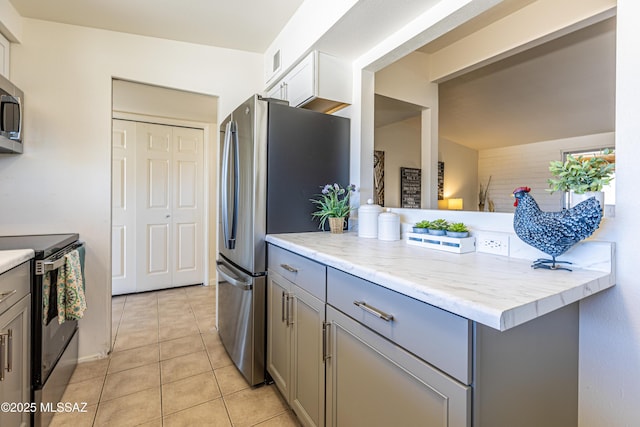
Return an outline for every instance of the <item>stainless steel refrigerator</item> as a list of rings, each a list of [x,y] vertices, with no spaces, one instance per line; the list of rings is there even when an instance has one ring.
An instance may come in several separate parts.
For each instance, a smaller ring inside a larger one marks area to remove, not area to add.
[[[220,337],[229,355],[250,384],[255,385],[265,381],[266,297],[267,256],[265,238],[267,233],[318,231],[318,222],[311,219],[314,206],[309,199],[317,195],[325,184],[336,183],[347,186],[349,178],[349,146],[350,124],[348,119],[289,106],[279,101],[263,99],[255,95],[239,106],[220,124],[221,140],[219,193],[220,197],[219,233],[217,269],[219,274],[218,303],[218,328]]]

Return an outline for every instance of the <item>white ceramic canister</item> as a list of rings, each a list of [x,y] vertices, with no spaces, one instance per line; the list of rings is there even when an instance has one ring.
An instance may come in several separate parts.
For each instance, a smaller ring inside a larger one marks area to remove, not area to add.
[[[368,199],[366,205],[361,205],[358,209],[358,237],[374,238],[378,238],[378,216],[382,211],[381,205],[373,204],[373,199]]]
[[[399,215],[389,211],[379,213],[378,220],[378,239],[380,240],[391,241],[400,240],[400,219]]]

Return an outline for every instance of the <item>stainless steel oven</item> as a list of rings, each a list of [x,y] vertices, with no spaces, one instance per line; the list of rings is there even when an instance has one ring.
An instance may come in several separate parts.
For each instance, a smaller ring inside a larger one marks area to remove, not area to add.
[[[77,363],[78,355],[78,321],[69,319],[60,324],[54,314],[44,313],[44,297],[43,286],[45,279],[55,284],[59,270],[65,265],[64,255],[76,249],[83,251],[84,243],[80,242],[78,234],[56,234],[50,235],[8,236],[0,237],[0,249],[34,249],[35,255],[32,264],[31,292],[32,296],[32,331],[31,344],[32,400],[39,410],[43,404],[51,403],[53,409],[60,401]],[[48,426],[54,413],[50,411],[38,411],[33,414],[33,426]],[[56,304],[52,299],[48,307],[52,307]],[[50,298],[56,298],[52,291]]]

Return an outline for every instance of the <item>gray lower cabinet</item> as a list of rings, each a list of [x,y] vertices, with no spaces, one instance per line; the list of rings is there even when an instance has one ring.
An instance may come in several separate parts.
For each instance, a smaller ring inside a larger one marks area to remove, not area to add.
[[[267,369],[281,393],[286,399],[290,395],[291,379],[291,352],[292,345],[291,332],[291,328],[287,321],[288,300],[292,284],[273,272],[269,272],[267,286]]]
[[[327,305],[328,340],[327,379],[327,426],[433,426],[466,427],[470,425],[471,388],[456,381],[359,323]]]
[[[327,316],[330,358],[326,361],[327,377],[327,426],[345,426],[358,425],[377,426],[400,425],[404,426],[491,427],[577,427],[578,321],[578,303],[559,309],[519,326],[502,332],[469,320],[333,268],[327,268]]]
[[[336,269],[322,264],[269,244],[268,314],[267,319],[267,368],[280,390],[304,426],[348,427],[352,426],[535,427],[577,427],[578,391],[578,303],[573,304],[544,315],[517,327],[501,332]]]
[[[308,291],[304,287],[310,283],[305,281],[305,275],[310,274],[324,282],[324,266],[293,254],[278,252],[285,256],[275,265],[270,265],[267,286],[267,369],[280,391],[304,426],[325,426],[325,372],[323,360],[323,328],[325,317],[324,287],[320,298]],[[286,270],[297,283],[287,279],[277,272],[284,267],[298,272]]]
[[[30,425],[31,408],[30,403],[30,323],[31,302],[30,289],[30,263],[28,262],[0,275],[0,371],[0,402],[6,404],[13,405],[0,412],[0,426],[16,426],[25,427]]]

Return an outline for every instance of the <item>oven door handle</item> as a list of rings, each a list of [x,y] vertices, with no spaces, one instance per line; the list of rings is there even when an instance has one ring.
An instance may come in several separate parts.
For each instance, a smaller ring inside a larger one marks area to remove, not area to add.
[[[63,255],[58,258],[50,260],[48,259],[36,261],[35,272],[36,275],[43,275],[51,271],[57,270],[62,267],[65,263],[65,259],[64,255],[83,246],[84,246],[84,242],[80,242],[71,246]]]
[[[53,261],[42,261],[38,262],[37,274],[45,274],[48,272],[56,270],[62,267],[65,263],[65,257],[60,258]]]

